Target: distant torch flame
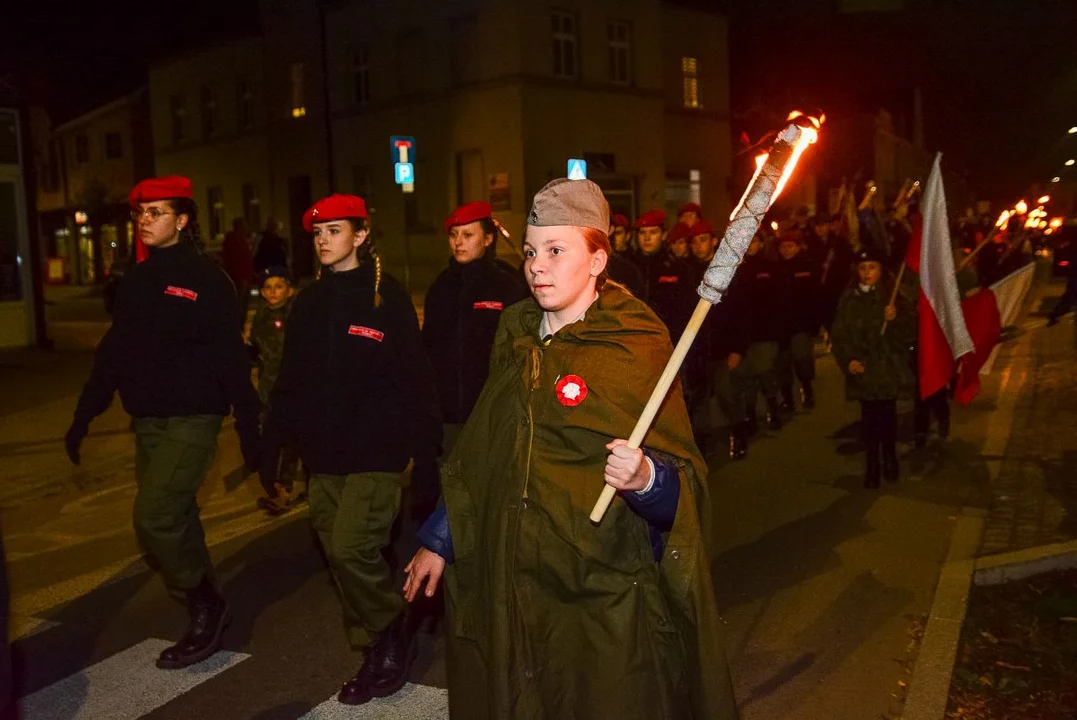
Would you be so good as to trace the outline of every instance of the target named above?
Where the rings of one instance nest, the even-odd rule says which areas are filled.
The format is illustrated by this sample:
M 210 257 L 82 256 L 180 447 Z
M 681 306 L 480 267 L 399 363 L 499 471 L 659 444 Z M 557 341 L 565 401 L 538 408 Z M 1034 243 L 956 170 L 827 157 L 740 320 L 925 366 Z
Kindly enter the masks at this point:
M 1015 210 L 1017 215 L 1025 215 L 1028 211 L 1028 205 L 1024 199 L 1021 199 L 1015 206 Z
M 1008 210 L 1004 210 L 999 217 L 996 223 L 996 227 L 1001 230 L 1005 230 L 1009 220 L 1011 216 L 1011 212 Z
M 791 121 L 799 118 L 805 118 L 808 123 L 799 123 L 803 130 L 792 152 L 791 158 L 785 166 L 781 176 L 770 199 L 769 209 L 778 198 L 792 174 L 804 150 L 818 140 L 818 132 L 825 120 L 825 114 L 818 118 L 808 117 L 801 111 L 795 110 L 788 116 L 787 121 Z M 748 185 L 749 190 L 753 187 L 770 154 L 764 153 L 755 157 L 756 168 Z M 735 218 L 745 202 L 748 193 L 747 191 L 729 217 L 731 221 Z
M 1057 228 L 1062 226 L 1064 221 L 1062 217 L 1057 217 L 1050 220 L 1049 227 L 1052 228 Z

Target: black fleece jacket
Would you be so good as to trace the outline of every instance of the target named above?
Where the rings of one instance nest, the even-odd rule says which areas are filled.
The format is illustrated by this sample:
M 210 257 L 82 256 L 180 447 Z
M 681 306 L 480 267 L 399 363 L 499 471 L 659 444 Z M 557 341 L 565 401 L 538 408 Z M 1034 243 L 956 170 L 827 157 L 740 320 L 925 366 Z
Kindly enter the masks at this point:
M 367 261 L 357 269 L 341 272 L 325 271 L 320 279 L 297 295 L 285 333 L 284 352 L 279 376 L 269 399 L 270 410 L 266 430 L 266 444 L 269 451 L 283 439 L 297 438 L 301 459 L 312 473 L 403 472 L 410 457 L 418 463 L 434 463 L 440 451 L 442 426 L 430 370 L 411 298 L 398 282 L 386 274 L 380 282 L 381 306 L 374 306 L 374 265 Z
M 259 402 L 250 380 L 250 365 L 241 335 L 234 287 L 222 268 L 188 244 L 182 243 L 151 251 L 149 258 L 131 269 L 118 289 L 112 324 L 97 349 L 92 373 L 82 392 L 75 413 L 75 422 L 87 424 L 110 406 L 114 393 L 118 391 L 124 408 L 132 417 L 169 417 L 205 414 L 226 416 L 234 408 L 237 430 L 243 439 L 257 439 Z

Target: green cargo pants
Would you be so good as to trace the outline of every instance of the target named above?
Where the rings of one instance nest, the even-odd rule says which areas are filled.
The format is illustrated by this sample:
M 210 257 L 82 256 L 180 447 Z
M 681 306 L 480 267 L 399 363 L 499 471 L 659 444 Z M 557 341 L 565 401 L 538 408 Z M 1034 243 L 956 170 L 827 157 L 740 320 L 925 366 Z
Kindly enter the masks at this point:
M 792 335 L 787 344 L 783 345 L 779 352 L 777 362 L 780 385 L 784 388 L 793 386 L 794 378 L 803 384 L 810 383 L 815 379 L 814 339 L 806 333 L 797 333 Z
M 195 415 L 165 418 L 144 417 L 134 419 L 132 424 L 136 439 L 136 477 L 138 488 L 133 511 L 133 522 L 138 538 L 159 564 L 166 586 L 179 591 L 195 588 L 207 574 L 212 577 L 212 567 L 197 504 L 196 495 L 213 461 L 223 418 L 217 415 Z
M 310 517 L 328 558 L 331 569 L 340 589 L 344 622 L 348 640 L 355 650 L 372 645 L 374 634 L 385 629 L 406 606 L 401 589 L 397 587 L 382 550 L 390 544 L 390 534 L 401 503 L 401 477 L 399 473 L 370 472 L 345 475 L 311 474 L 309 488 Z

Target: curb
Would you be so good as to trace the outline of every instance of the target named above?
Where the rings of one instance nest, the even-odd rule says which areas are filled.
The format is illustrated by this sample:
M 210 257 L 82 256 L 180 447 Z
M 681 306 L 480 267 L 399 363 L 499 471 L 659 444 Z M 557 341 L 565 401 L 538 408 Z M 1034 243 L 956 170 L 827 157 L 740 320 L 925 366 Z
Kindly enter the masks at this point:
M 1026 578 L 1055 570 L 1077 567 L 1077 541 L 1070 541 L 983 557 L 976 561 L 973 582 L 977 585 L 986 586 L 997 585 Z

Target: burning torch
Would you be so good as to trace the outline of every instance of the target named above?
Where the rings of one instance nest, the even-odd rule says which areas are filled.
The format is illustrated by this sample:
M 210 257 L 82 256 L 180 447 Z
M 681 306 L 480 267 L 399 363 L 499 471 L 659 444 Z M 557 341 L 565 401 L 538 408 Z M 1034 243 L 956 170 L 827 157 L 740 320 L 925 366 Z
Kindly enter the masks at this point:
M 756 169 L 749 186 L 731 215 L 730 223 L 697 291 L 701 298 L 694 311 L 629 438 L 628 447 L 639 449 L 682 364 L 708 312 L 727 292 L 734 275 L 765 215 L 788 181 L 801 155 L 808 146 L 816 141 L 825 116 L 814 118 L 795 110 L 788 118 L 788 124 L 776 137 L 768 153 L 757 158 Z M 591 522 L 599 524 L 616 494 L 615 488 L 606 484 L 590 515 Z

